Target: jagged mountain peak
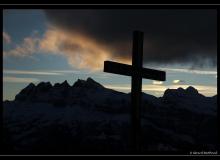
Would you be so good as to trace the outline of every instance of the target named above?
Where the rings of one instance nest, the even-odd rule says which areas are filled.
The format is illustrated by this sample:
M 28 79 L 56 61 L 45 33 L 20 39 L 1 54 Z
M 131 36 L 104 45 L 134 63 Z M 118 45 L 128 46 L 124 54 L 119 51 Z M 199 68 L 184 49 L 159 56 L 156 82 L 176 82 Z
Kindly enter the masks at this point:
M 89 89 L 90 88 L 95 88 L 93 89 L 98 88 L 104 88 L 102 85 L 91 78 L 90 77 L 86 79 L 88 80 L 84 80 L 78 79 L 73 85 L 73 87 L 83 87 L 84 88 L 85 87 Z
M 73 85 L 73 87 L 81 87 L 85 85 L 86 81 L 84 80 L 78 79 Z
M 86 81 L 89 82 L 98 83 L 90 77 L 88 77 Z
M 103 88 L 103 86 L 102 85 L 91 78 L 89 78 L 91 77 L 87 78 L 86 82 L 90 85 L 95 87 L 98 88 Z
M 31 82 L 27 87 L 35 87 L 35 84 Z
M 20 93 L 24 94 L 28 94 L 30 92 L 36 87 L 34 83 L 29 83 L 31 84 L 27 84 L 29 85 L 23 89 L 22 89 Z
M 53 85 L 49 82 L 40 82 L 39 85 L 38 83 L 36 87 L 47 86 L 53 87 L 51 86 Z
M 187 89 L 186 87 L 186 91 L 189 93 L 196 94 L 198 94 L 198 90 L 191 86 L 190 85 Z
M 68 83 L 66 79 L 65 81 L 61 83 L 61 86 L 70 87 L 69 83 Z
M 55 83 L 54 86 L 56 88 L 63 88 L 61 87 L 67 88 L 71 86 L 69 84 L 66 79 L 64 82 L 60 83 Z
M 41 82 L 35 87 L 37 91 L 45 92 L 52 88 L 53 87 L 50 82 Z
M 182 92 L 186 91 L 181 87 L 180 87 L 176 89 L 178 90 L 176 91 Z
M 185 89 L 184 89 L 180 87 L 176 89 L 169 89 L 169 88 L 166 90 L 165 91 L 163 97 L 168 97 L 173 96 L 171 97 L 182 96 L 198 96 L 202 94 L 199 94 L 198 90 L 191 86 L 190 86 L 188 87 Z

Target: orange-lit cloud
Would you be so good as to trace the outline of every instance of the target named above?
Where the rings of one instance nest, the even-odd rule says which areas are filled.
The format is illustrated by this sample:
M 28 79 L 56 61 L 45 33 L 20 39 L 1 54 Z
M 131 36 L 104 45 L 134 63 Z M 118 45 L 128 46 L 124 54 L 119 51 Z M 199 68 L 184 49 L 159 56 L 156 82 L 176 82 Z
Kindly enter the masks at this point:
M 216 11 L 214 10 L 190 11 L 190 15 L 188 10 L 135 10 L 129 9 L 125 10 L 121 9 L 86 9 L 78 10 L 75 9 L 71 10 L 44 10 L 46 16 L 49 24 L 58 27 L 59 29 L 68 31 L 73 33 L 77 31 L 81 33 L 83 32 L 95 39 L 102 42 L 115 49 L 114 57 L 120 56 L 127 57 L 131 55 L 132 39 L 132 34 L 133 30 L 141 30 L 144 34 L 144 51 L 143 62 L 145 63 L 168 64 L 176 64 L 174 63 L 191 65 L 192 68 L 206 66 L 216 66 L 217 51 L 216 34 L 217 30 L 216 23 Z
M 21 44 L 17 44 L 15 48 L 3 52 L 4 56 L 15 56 L 24 57 L 31 56 L 36 53 L 47 54 L 56 54 L 61 55 L 67 58 L 68 63 L 72 66 L 76 68 L 94 70 L 103 70 L 103 65 L 105 60 L 110 60 L 114 57 L 114 61 L 118 61 L 124 63 L 131 64 L 130 60 L 121 57 L 117 57 L 112 56 L 113 54 L 112 50 L 100 42 L 96 41 L 96 40 L 82 34 L 64 31 L 51 27 L 50 26 L 41 38 L 40 38 L 35 35 L 30 36 L 25 38 Z
M 77 68 L 85 68 L 93 70 L 98 70 L 102 68 L 103 68 L 104 61 L 109 59 L 111 56 L 111 54 L 108 48 L 92 39 L 81 34 L 75 33 L 70 33 L 66 32 L 56 29 L 49 29 L 45 34 L 41 41 L 40 42 L 39 46 L 41 51 L 43 52 L 62 55 L 66 57 L 70 65 L 71 65 Z

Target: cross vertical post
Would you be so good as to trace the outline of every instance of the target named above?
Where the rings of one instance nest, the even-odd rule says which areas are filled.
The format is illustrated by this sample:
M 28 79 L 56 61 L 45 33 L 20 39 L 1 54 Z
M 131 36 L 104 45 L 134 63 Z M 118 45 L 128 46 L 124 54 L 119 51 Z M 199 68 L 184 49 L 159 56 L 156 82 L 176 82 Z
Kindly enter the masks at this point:
M 135 152 L 140 150 L 141 145 L 140 147 L 141 128 L 140 111 L 141 107 L 142 91 L 142 81 L 141 72 L 142 66 L 143 60 L 142 62 L 143 56 L 143 32 L 138 31 L 134 31 L 133 35 L 133 39 L 132 58 L 132 64 L 134 71 L 132 77 L 131 96 L 131 145 Z
M 163 71 L 146 68 L 142 68 L 143 60 L 143 45 L 144 33 L 140 31 L 134 31 L 133 36 L 132 60 L 132 65 L 123 64 L 115 62 L 109 61 L 105 61 L 104 64 L 104 72 L 112 73 L 117 74 L 129 76 L 133 77 L 131 79 L 132 83 L 131 84 L 131 116 L 131 132 L 130 137 L 131 135 L 131 141 L 130 141 L 132 152 L 139 153 L 141 150 L 141 117 L 140 110 L 141 112 L 142 92 L 142 78 L 144 78 L 154 80 L 165 81 L 166 79 L 166 73 Z

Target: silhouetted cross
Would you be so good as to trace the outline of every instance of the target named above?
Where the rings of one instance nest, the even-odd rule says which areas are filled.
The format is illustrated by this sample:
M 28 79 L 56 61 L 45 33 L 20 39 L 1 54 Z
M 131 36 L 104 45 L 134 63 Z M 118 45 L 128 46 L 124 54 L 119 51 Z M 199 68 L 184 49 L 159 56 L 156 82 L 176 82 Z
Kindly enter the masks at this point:
M 144 68 L 142 68 L 143 60 L 143 32 L 138 31 L 134 31 L 133 34 L 133 39 L 132 60 L 132 65 L 128 65 L 115 62 L 107 61 L 104 62 L 104 72 L 106 72 L 124 75 L 130 76 L 132 77 L 131 96 L 131 141 L 132 149 L 135 151 L 140 151 L 140 138 L 141 134 L 140 133 L 141 125 L 140 114 L 142 90 L 142 78 L 150 79 L 154 80 L 165 81 L 166 77 L 166 73 L 163 71 L 156 70 Z

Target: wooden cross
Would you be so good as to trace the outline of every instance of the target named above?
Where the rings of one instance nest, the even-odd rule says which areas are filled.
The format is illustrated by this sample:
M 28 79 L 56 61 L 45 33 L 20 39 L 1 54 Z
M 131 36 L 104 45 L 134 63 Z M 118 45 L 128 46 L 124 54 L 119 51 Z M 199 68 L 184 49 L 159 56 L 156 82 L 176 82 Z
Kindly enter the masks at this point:
M 132 60 L 132 65 L 123 64 L 115 62 L 109 61 L 105 61 L 104 64 L 104 72 L 106 72 L 123 75 L 130 76 L 132 77 L 131 94 L 131 140 L 132 150 L 136 152 L 141 150 L 140 149 L 140 141 L 141 133 L 140 135 L 141 125 L 140 110 L 141 106 L 142 88 L 142 78 L 144 78 L 154 80 L 165 81 L 166 77 L 166 73 L 163 71 L 155 70 L 146 68 L 142 68 L 143 60 L 143 39 L 144 35 L 143 32 L 139 31 L 134 31 L 133 34 L 133 39 Z

